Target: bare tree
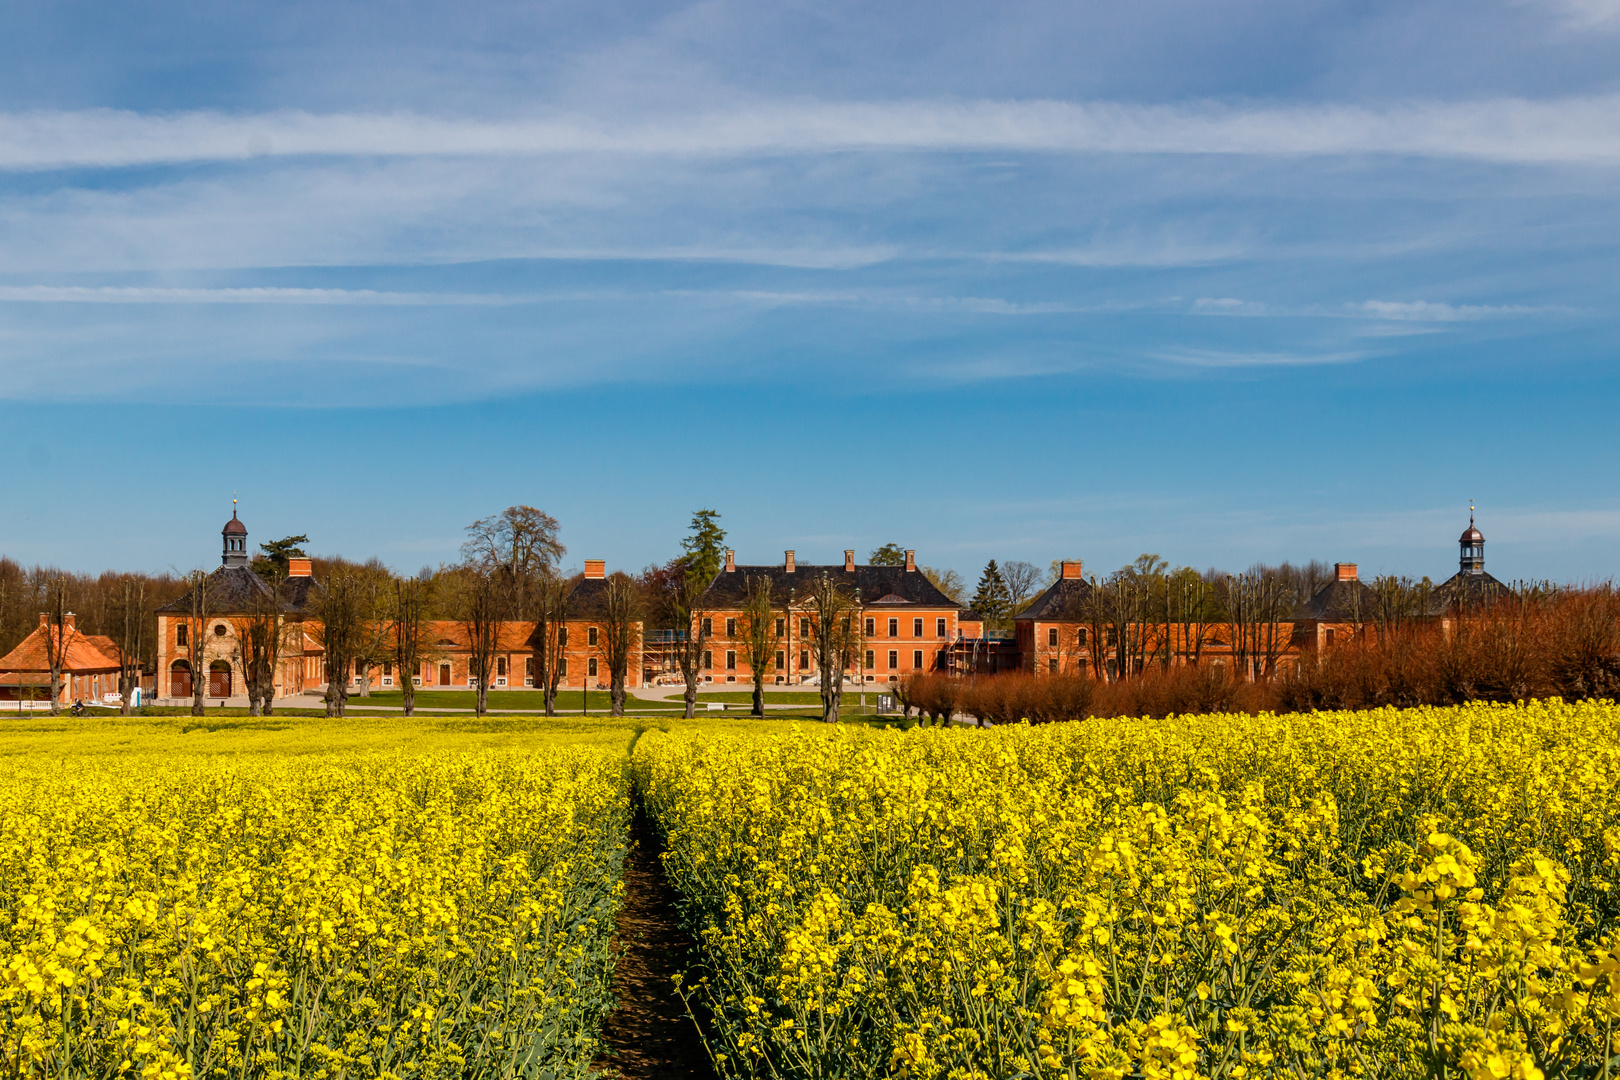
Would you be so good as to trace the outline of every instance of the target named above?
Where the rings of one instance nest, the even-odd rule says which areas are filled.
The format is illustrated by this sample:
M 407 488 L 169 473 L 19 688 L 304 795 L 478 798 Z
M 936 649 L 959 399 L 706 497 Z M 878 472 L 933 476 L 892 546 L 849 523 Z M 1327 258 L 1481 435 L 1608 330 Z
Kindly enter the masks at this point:
M 703 666 L 703 656 L 712 635 L 711 616 L 703 601 L 707 585 L 701 572 L 693 571 L 683 560 L 676 563 L 673 573 L 664 576 L 665 588 L 657 601 L 666 611 L 665 621 L 674 629 L 668 652 L 684 682 L 684 718 L 695 717 L 695 704 Z
M 276 673 L 282 656 L 285 631 L 281 598 L 281 584 L 284 579 L 278 566 L 272 564 L 264 569 L 268 592 L 256 591 L 245 619 L 240 622 L 237 643 L 238 657 L 243 670 L 249 702 L 249 716 L 270 716 L 273 711 Z
M 196 569 L 186 576 L 190 589 L 186 599 L 183 625 L 188 633 L 188 648 L 193 700 L 191 710 L 192 716 L 202 716 L 206 713 L 204 698 L 206 692 L 208 675 L 207 638 L 208 625 L 211 617 L 210 604 L 211 579 L 207 571 Z
M 776 654 L 783 637 L 777 628 L 779 620 L 772 598 L 772 583 L 768 574 L 756 578 L 750 577 L 745 583 L 745 597 L 742 609 L 744 655 L 750 669 L 753 686 L 753 704 L 752 715 L 763 718 L 763 687 L 765 680 L 775 669 Z
M 323 586 L 314 596 L 311 609 L 317 621 L 312 634 L 324 649 L 327 685 L 326 698 L 327 717 L 343 716 L 348 696 L 347 682 L 356 655 L 362 646 L 369 629 L 366 625 L 366 591 L 359 568 L 351 564 L 338 564 L 326 571 Z
M 64 575 L 58 574 L 47 585 L 47 602 L 46 623 L 43 635 L 49 672 L 50 713 L 59 716 L 62 678 L 67 652 L 71 644 L 67 621 L 67 582 Z
M 362 634 L 356 646 L 355 658 L 355 673 L 359 680 L 359 697 L 369 699 L 374 669 L 391 662 L 393 653 L 390 632 L 389 608 L 391 604 L 394 575 L 375 557 L 356 567 L 358 596 L 362 611 Z
M 955 570 L 921 566 L 920 570 L 927 579 L 948 598 L 957 603 L 962 603 L 966 587 L 961 575 Z
M 456 618 L 467 637 L 469 648 L 469 677 L 476 682 L 475 715 L 482 717 L 488 709 L 488 691 L 494 670 L 501 626 L 506 613 L 510 577 L 503 567 L 486 568 L 474 564 L 461 567 L 455 573 L 453 603 Z
M 545 716 L 555 716 L 558 688 L 565 673 L 567 641 L 567 625 L 575 582 L 554 572 L 545 572 L 535 576 L 531 583 L 530 600 L 534 611 L 536 626 L 530 643 L 533 651 L 536 685 L 542 689 Z
M 1042 572 L 1037 566 L 1024 561 L 1011 561 L 1002 565 L 1001 574 L 1006 586 L 1009 603 L 1009 615 L 1015 615 L 1023 611 L 1040 590 L 1042 583 Z
M 644 611 L 643 597 L 635 580 L 620 570 L 607 577 L 603 592 L 600 646 L 609 671 L 611 716 L 623 716 L 626 696 L 626 682 L 629 662 L 640 642 Z
M 559 524 L 555 518 L 532 506 L 514 505 L 499 513 L 477 520 L 467 528 L 468 538 L 461 548 L 464 563 L 488 571 L 503 570 L 515 581 L 522 581 L 553 570 L 567 549 L 558 541 Z
M 151 603 L 146 580 L 134 575 L 123 575 L 115 614 L 116 632 L 112 635 L 119 663 L 119 687 L 122 715 L 131 715 L 134 690 L 139 686 L 144 657 L 149 643 L 147 631 L 152 619 Z
M 827 574 L 813 579 L 806 601 L 811 614 L 811 641 L 818 669 L 824 722 L 838 721 L 845 672 L 849 668 L 862 644 L 858 600 Z
M 427 615 L 431 606 L 434 583 L 430 577 L 420 576 L 413 578 L 394 578 L 386 624 L 386 639 L 402 693 L 404 716 L 414 716 L 415 678 L 420 673 L 422 663 L 434 654 Z

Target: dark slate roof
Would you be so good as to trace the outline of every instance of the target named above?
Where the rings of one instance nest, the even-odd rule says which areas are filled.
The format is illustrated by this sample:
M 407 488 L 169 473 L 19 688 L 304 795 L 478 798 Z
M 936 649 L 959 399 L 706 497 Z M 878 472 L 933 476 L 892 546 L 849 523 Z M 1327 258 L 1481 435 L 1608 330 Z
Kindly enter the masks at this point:
M 1092 592 L 1092 584 L 1080 578 L 1060 578 L 1037 597 L 1021 612 L 1014 617 L 1015 621 L 1075 621 L 1079 619 L 1079 609 Z
M 577 619 L 606 616 L 605 603 L 607 582 L 606 578 L 586 578 L 580 577 L 575 583 L 569 595 L 567 606 L 568 619 Z
M 1474 573 L 1458 573 L 1434 590 L 1433 614 L 1442 614 L 1445 610 L 1458 607 L 1466 609 L 1486 606 L 1512 596 L 1512 589 L 1486 572 Z
M 257 602 L 272 595 L 271 586 L 248 567 L 220 567 L 212 572 L 207 579 L 208 608 L 211 614 L 220 615 L 249 613 Z M 287 578 L 283 584 L 280 600 L 282 610 L 291 613 L 301 613 L 307 610 L 315 584 L 311 577 Z M 162 612 L 185 612 L 190 609 L 191 591 L 156 610 Z
M 1378 610 L 1376 593 L 1367 585 L 1359 580 L 1335 580 L 1327 584 L 1293 613 L 1292 621 L 1354 622 L 1372 619 Z
M 795 602 L 802 602 L 808 594 L 813 582 L 824 573 L 858 596 L 860 603 L 866 605 L 882 602 L 887 606 L 910 605 L 940 608 L 961 608 L 959 604 L 941 591 L 919 570 L 908 572 L 904 566 L 857 565 L 853 571 L 846 571 L 844 564 L 822 565 L 798 563 L 794 573 L 787 573 L 782 565 L 739 565 L 732 573 L 722 570 L 709 585 L 702 598 L 702 604 L 710 609 L 738 608 L 744 603 L 749 580 L 768 576 L 771 582 L 773 603 L 786 605 L 791 590 Z

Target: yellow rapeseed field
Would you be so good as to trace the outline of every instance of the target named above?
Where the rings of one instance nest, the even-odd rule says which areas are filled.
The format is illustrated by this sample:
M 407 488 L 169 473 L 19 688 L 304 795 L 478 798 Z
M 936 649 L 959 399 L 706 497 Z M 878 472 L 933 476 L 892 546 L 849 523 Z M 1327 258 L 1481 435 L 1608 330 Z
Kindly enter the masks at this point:
M 580 1077 L 597 1051 L 594 1032 L 610 1001 L 611 939 L 629 807 L 622 726 L 603 737 L 613 745 L 475 747 L 513 740 L 489 728 L 458 732 L 429 724 L 317 725 L 269 721 L 230 727 L 131 722 L 103 724 L 100 742 L 79 728 L 6 734 L 0 760 L 0 1073 L 25 1077 Z
M 1620 953 L 1616 885 L 1620 877 L 1620 707 L 1555 703 L 1360 713 L 1113 720 L 983 731 L 848 732 L 819 729 L 752 737 L 649 733 L 636 744 L 632 763 L 649 809 L 667 835 L 666 868 L 688 901 L 706 960 L 689 993 L 709 1027 L 722 1073 L 739 1077 L 1235 1077 L 1620 1077 Z

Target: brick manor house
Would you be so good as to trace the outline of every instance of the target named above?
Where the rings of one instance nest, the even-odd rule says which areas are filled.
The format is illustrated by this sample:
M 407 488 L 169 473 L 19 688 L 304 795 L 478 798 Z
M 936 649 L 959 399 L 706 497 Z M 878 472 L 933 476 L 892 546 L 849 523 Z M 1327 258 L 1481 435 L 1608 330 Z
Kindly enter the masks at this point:
M 207 576 L 207 630 L 193 641 L 190 592 L 157 610 L 157 694 L 163 703 L 186 703 L 193 698 L 193 678 L 207 678 L 205 697 L 221 699 L 246 694 L 239 642 L 254 609 L 273 604 L 286 631 L 275 683 L 277 698 L 324 691 L 328 677 L 314 604 L 318 588 L 309 558 L 292 558 L 278 592 L 251 568 L 246 527 L 234 513 L 222 530 L 222 565 Z M 606 655 L 597 647 L 602 628 L 598 620 L 606 583 L 605 561 L 588 559 L 570 597 L 570 617 L 561 631 L 560 688 L 596 689 L 607 681 Z M 477 686 L 470 673 L 471 650 L 467 629 L 461 622 L 439 619 L 428 624 L 429 655 L 408 676 L 386 661 L 339 674 L 355 690 L 368 680 L 378 690 L 394 690 L 405 676 L 418 688 L 467 689 Z M 533 687 L 535 622 L 509 621 L 501 626 L 493 669 L 492 689 Z M 641 685 L 644 661 L 638 644 L 632 653 L 626 685 L 631 689 Z
M 856 601 L 862 641 L 846 678 L 882 685 L 922 671 L 955 674 L 1012 671 L 1116 675 L 1121 644 L 1082 617 L 1091 589 L 1079 561 L 1061 562 L 1056 580 L 1013 618 L 1012 637 L 989 637 L 982 616 L 942 593 L 918 567 L 914 550 L 898 566 L 856 564 L 854 550 L 845 550 L 843 564 L 800 564 L 790 549 L 779 564 L 739 565 L 732 550 L 702 598 L 698 620 L 688 631 L 705 639 L 700 679 L 709 685 L 751 682 L 740 630 L 749 583 L 768 577 L 780 642 L 767 680 L 777 686 L 818 680 L 809 597 L 813 581 L 829 576 Z M 250 568 L 248 531 L 234 512 L 222 531 L 222 564 L 206 578 L 208 620 L 201 636 L 190 625 L 190 594 L 158 609 L 157 698 L 173 704 L 191 700 L 195 679 L 205 679 L 205 696 L 222 700 L 246 692 L 238 643 L 252 612 L 272 604 L 287 632 L 276 680 L 277 698 L 322 691 L 329 676 L 314 613 L 318 590 L 310 558 L 293 558 L 278 588 Z M 1282 637 L 1270 660 L 1283 667 L 1304 653 L 1353 637 L 1376 610 L 1376 598 L 1351 563 L 1337 563 L 1334 579 L 1270 632 Z M 607 682 L 606 656 L 599 647 L 601 600 L 607 578 L 604 560 L 586 560 L 572 596 L 564 637 L 561 689 L 598 689 Z M 430 624 L 431 654 L 411 673 L 396 672 L 388 661 L 339 674 L 353 689 L 368 680 L 384 692 L 408 677 L 418 688 L 470 688 L 469 635 L 461 623 L 442 619 Z M 1454 608 L 1479 606 L 1508 594 L 1508 588 L 1484 570 L 1484 538 L 1471 519 L 1460 539 L 1459 572 L 1434 590 L 1427 614 L 1442 622 Z M 115 687 L 117 666 L 111 642 L 77 635 L 62 680 L 64 699 Z M 1254 650 L 1235 647 L 1227 625 L 1172 626 L 1147 632 L 1172 635 L 1167 651 L 1179 662 L 1236 663 Z M 502 625 L 492 679 L 493 689 L 533 687 L 535 623 L 515 621 Z M 674 678 L 669 646 L 679 632 L 643 633 L 639 623 L 626 684 L 631 689 Z M 0 699 L 40 682 L 41 628 L 0 661 Z

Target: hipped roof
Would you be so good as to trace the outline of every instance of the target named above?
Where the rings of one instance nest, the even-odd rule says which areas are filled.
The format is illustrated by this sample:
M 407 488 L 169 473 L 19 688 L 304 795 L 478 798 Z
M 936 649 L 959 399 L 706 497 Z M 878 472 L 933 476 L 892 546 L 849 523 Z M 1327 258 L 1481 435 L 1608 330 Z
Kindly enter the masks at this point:
M 803 603 L 816 581 L 824 574 L 839 584 L 863 605 L 909 606 L 961 609 L 961 605 L 942 592 L 919 570 L 907 571 L 904 566 L 857 565 L 851 572 L 843 564 L 819 565 L 801 563 L 789 574 L 782 565 L 739 565 L 731 573 L 722 569 L 710 583 L 701 600 L 703 606 L 712 610 L 739 608 L 746 600 L 749 581 L 769 577 L 773 604 L 786 605 L 791 597 L 794 602 Z
M 66 643 L 60 670 L 68 674 L 98 673 L 118 670 L 117 647 L 110 637 L 99 635 L 85 635 L 74 629 L 66 629 L 64 636 Z M 15 648 L 0 660 L 0 672 L 32 672 L 48 674 L 50 670 L 47 629 L 38 627 Z
M 312 592 L 318 587 L 311 577 L 290 577 L 283 580 L 278 598 L 266 581 L 248 567 L 220 567 L 208 575 L 205 589 L 210 616 L 217 615 L 250 614 L 259 604 L 274 598 L 280 611 L 291 614 L 304 614 L 308 608 Z M 158 608 L 162 613 L 184 613 L 190 610 L 193 590 L 189 590 L 179 598 Z

